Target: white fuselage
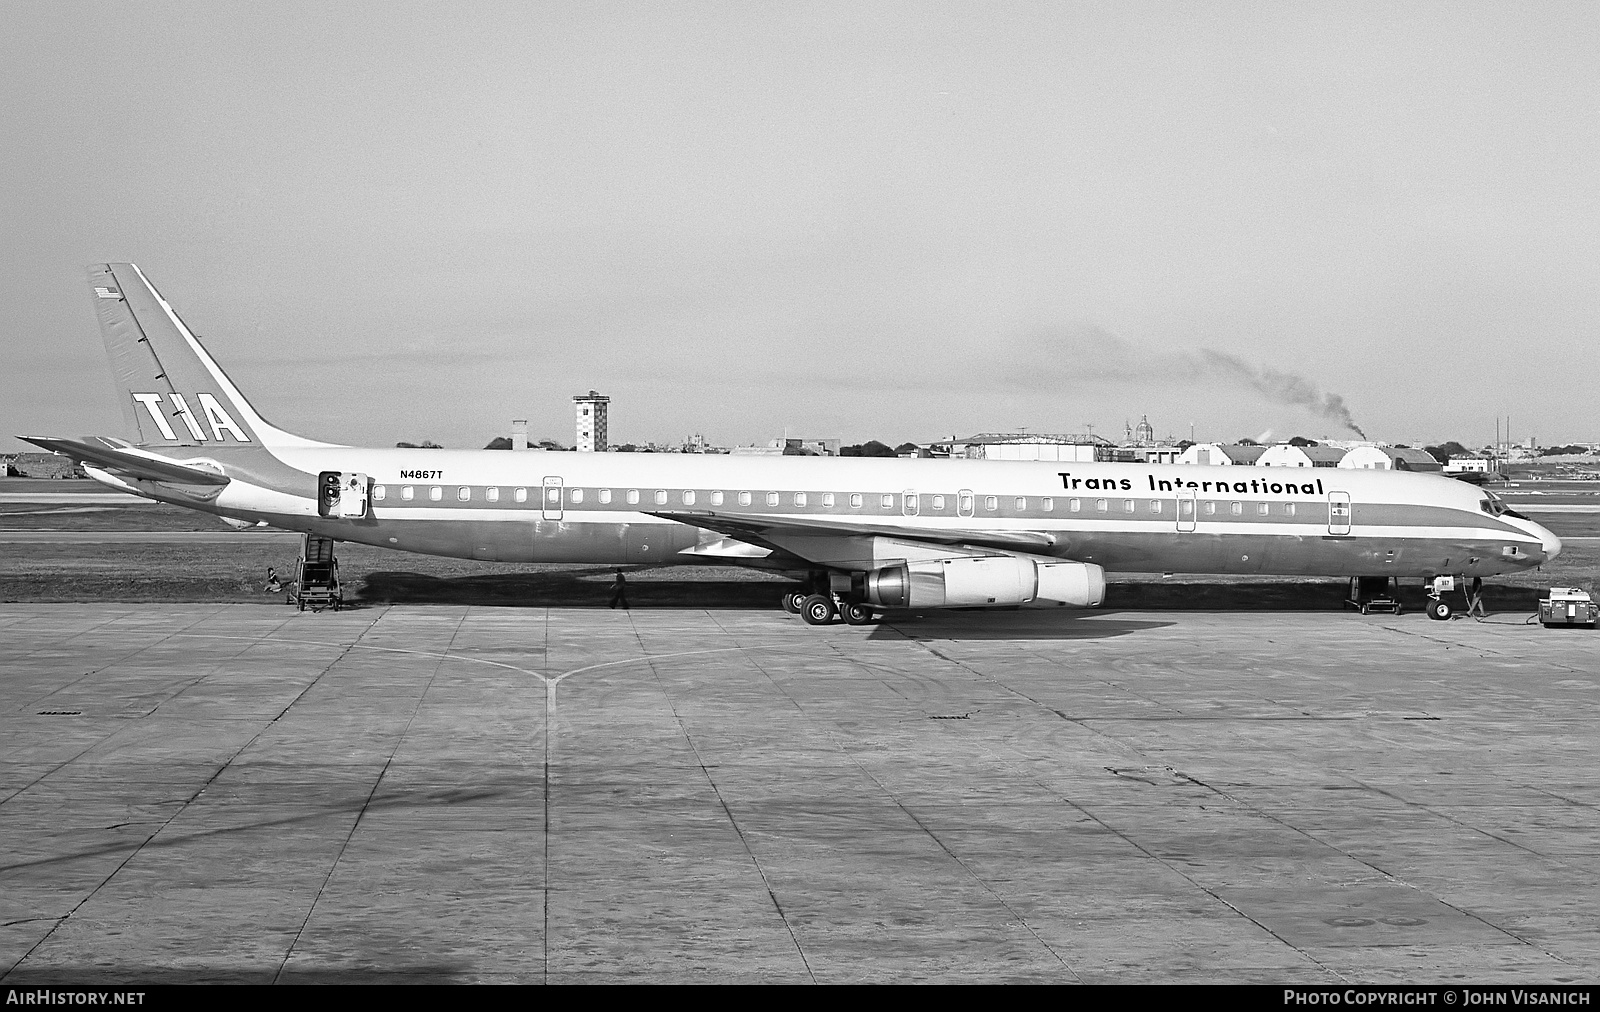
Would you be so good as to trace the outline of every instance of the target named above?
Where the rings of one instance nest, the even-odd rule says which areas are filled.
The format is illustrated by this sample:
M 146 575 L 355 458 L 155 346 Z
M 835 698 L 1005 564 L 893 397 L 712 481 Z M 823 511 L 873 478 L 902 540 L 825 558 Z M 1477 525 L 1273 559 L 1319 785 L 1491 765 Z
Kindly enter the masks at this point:
M 1110 571 L 1429 577 L 1437 574 L 1490 575 L 1536 566 L 1559 551 L 1559 541 L 1537 524 L 1508 514 L 1482 489 L 1435 475 L 1340 469 L 902 459 L 280 447 L 272 455 L 298 472 L 361 472 L 372 479 L 371 513 L 360 521 L 319 518 L 313 485 L 287 490 L 236 478 L 209 507 L 214 512 L 362 543 L 432 554 L 500 561 L 617 564 L 716 561 L 781 565 L 797 524 L 807 525 L 805 548 L 815 550 L 819 538 L 855 544 L 828 565 L 863 570 L 905 546 L 860 546 L 861 539 L 984 543 L 988 534 L 1031 554 L 1097 564 Z M 694 524 L 703 517 L 782 526 L 763 551 Z

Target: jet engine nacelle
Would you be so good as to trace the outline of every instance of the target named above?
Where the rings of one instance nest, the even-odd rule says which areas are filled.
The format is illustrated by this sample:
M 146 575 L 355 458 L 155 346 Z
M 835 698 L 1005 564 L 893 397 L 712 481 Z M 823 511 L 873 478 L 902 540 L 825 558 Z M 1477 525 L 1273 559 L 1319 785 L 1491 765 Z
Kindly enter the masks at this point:
M 1085 563 L 1045 561 L 1015 556 L 989 556 L 956 558 L 901 564 L 865 573 L 860 590 L 867 602 L 876 606 L 916 608 L 1010 606 L 1061 607 L 1094 607 L 1103 603 L 1105 588 L 1104 570 L 1099 566 Z

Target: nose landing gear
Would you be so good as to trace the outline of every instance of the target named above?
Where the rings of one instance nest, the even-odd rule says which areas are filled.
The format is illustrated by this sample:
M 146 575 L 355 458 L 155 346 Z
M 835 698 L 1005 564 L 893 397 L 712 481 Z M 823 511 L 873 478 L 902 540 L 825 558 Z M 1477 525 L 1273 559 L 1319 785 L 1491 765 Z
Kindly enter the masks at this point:
M 1467 605 L 1466 616 L 1484 617 L 1487 613 L 1482 598 L 1482 577 L 1474 577 L 1469 586 L 1463 577 L 1451 576 L 1435 576 L 1426 586 L 1429 599 L 1426 611 L 1430 619 L 1445 621 L 1453 617 L 1456 610 L 1443 597 L 1447 593 L 1460 588 Z

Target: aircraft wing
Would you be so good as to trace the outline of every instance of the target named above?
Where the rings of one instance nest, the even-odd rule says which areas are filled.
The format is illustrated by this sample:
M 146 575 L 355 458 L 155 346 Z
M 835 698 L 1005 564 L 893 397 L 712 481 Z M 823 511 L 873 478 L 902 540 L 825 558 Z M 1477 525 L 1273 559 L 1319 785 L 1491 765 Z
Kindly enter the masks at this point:
M 111 471 L 122 476 L 146 480 L 208 486 L 226 486 L 231 479 L 212 470 L 187 465 L 161 456 L 138 450 L 119 440 L 97 436 L 88 436 L 78 439 L 19 436 L 23 440 L 50 451 L 60 453 L 80 462 Z
M 849 517 L 821 516 L 774 516 L 724 513 L 710 510 L 649 511 L 652 515 L 723 534 L 744 542 L 782 550 L 794 536 L 883 537 L 941 545 L 961 545 L 1032 551 L 1051 548 L 1057 544 L 1056 536 L 1040 532 L 953 528 L 908 522 L 903 524 L 876 524 Z

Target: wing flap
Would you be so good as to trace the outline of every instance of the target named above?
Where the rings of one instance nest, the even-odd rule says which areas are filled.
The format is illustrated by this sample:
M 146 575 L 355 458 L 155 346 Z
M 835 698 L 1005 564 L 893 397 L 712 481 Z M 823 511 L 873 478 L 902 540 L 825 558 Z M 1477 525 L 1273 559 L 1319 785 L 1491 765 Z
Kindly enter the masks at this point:
M 966 529 L 907 524 L 877 524 L 846 517 L 771 515 L 735 515 L 709 510 L 681 510 L 677 511 L 650 511 L 652 515 L 713 531 L 756 544 L 771 546 L 766 539 L 772 535 L 799 535 L 878 536 L 938 544 L 986 546 L 1030 550 L 1050 548 L 1058 543 L 1055 536 L 1043 532 Z

